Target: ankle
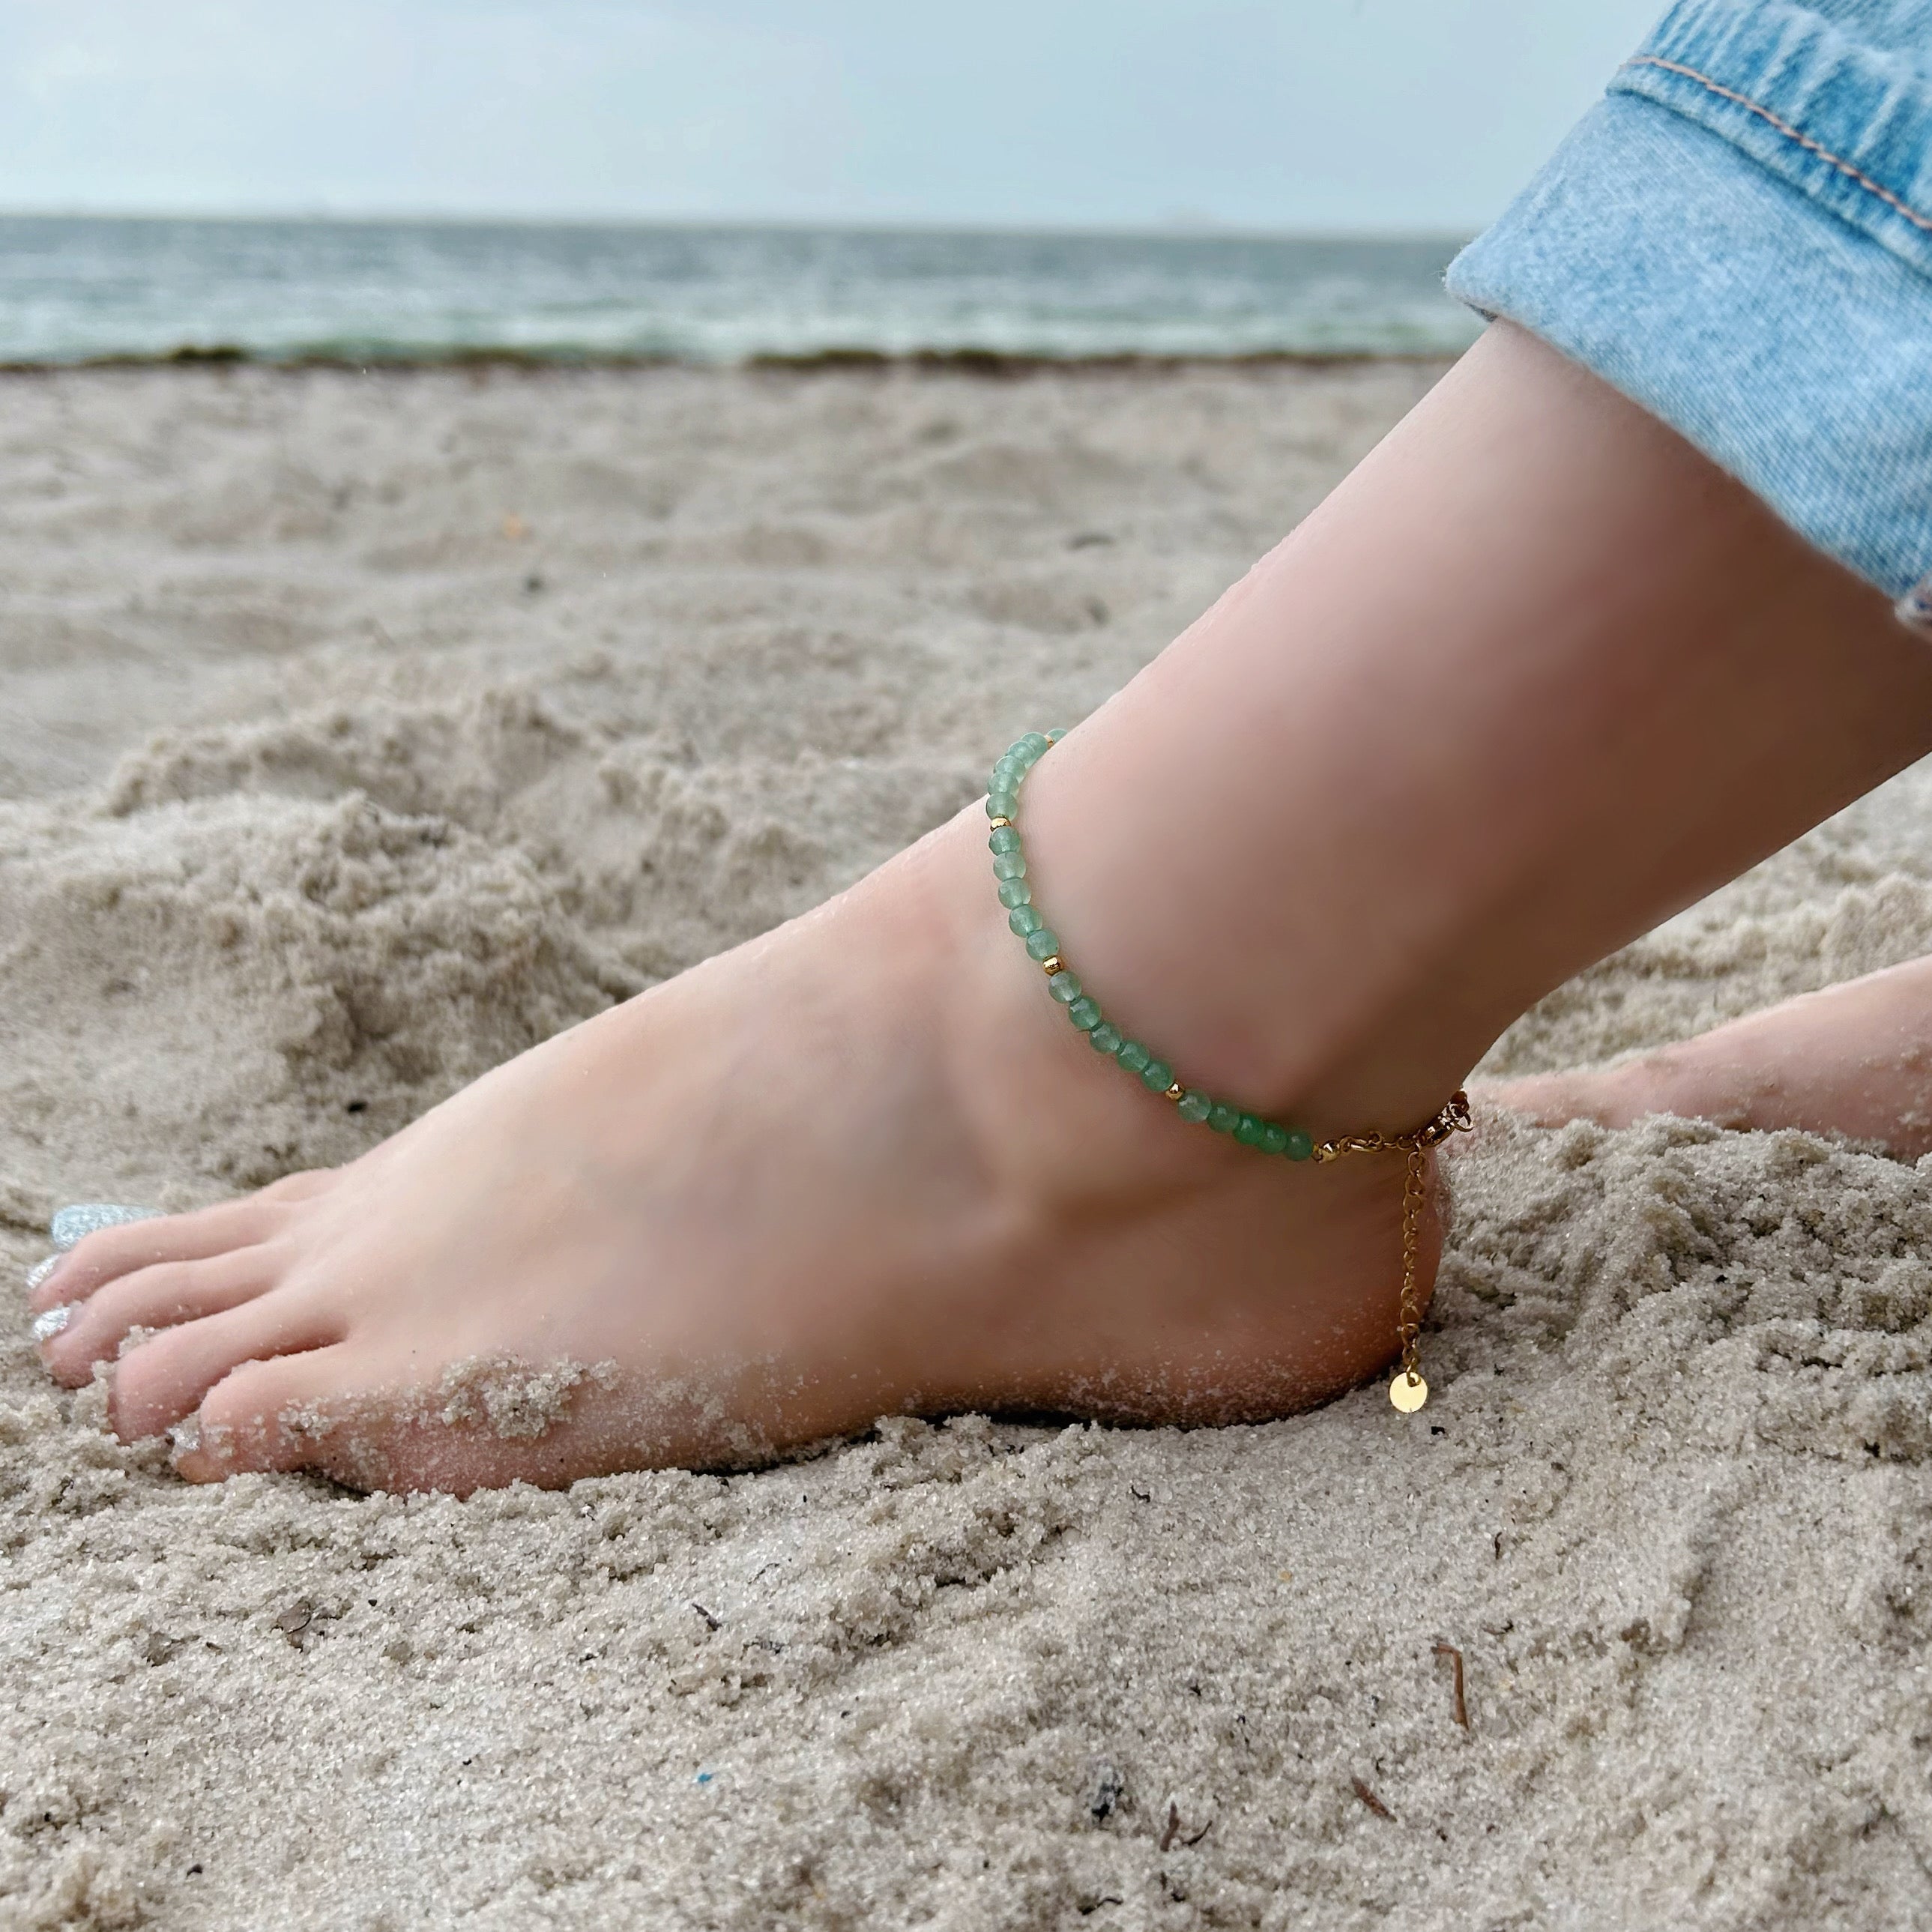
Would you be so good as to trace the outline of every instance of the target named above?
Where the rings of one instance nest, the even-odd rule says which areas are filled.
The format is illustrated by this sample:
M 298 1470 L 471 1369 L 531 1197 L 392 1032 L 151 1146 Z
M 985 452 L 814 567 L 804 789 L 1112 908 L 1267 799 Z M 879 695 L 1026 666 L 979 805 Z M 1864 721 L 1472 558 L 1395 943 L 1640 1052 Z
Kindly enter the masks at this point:
M 947 1055 L 947 1084 L 993 1184 L 990 1193 L 1022 1242 L 1073 1216 L 1112 1214 L 1131 1217 L 1182 1195 L 1225 1186 L 1230 1175 L 1227 1142 L 1184 1118 L 1092 1045 L 1048 994 L 1042 969 L 1014 936 L 990 886 L 984 816 L 974 807 L 915 848 L 922 904 L 908 926 L 943 956 L 934 1006 L 935 1032 Z M 1300 1055 L 1313 1073 L 1280 1106 L 1263 1088 L 1227 1080 L 1208 1090 L 1322 1137 L 1370 1130 L 1403 1133 L 1432 1118 L 1460 1084 L 1462 1068 L 1412 1051 L 1419 1028 L 1396 1025 L 1385 1047 L 1348 1060 L 1328 1052 L 1312 1029 L 1275 1033 L 1276 1048 Z M 1323 1196 L 1393 1213 L 1402 1196 L 1402 1162 L 1395 1157 L 1345 1162 L 1314 1182 Z M 1186 1035 L 1194 1015 L 1183 1002 L 1140 1038 L 1165 1058 L 1168 1033 Z M 1238 1178 L 1276 1172 L 1276 1162 L 1234 1162 Z M 1182 1084 L 1208 1085 L 1184 1060 L 1174 1062 Z M 1313 1164 L 1285 1162 L 1280 1174 L 1309 1180 Z M 1096 996 L 1112 1000 L 1104 982 L 1094 982 Z
M 1383 924 L 1345 900 L 1311 909 L 1310 953 L 1331 963 L 1318 975 L 1284 971 L 1280 950 L 1203 932 L 1193 944 L 1177 948 L 1144 890 L 1105 892 L 1105 880 L 1133 874 L 1116 849 L 1118 830 L 1093 803 L 1088 776 L 1097 758 L 1090 746 L 1072 741 L 1042 760 L 1028 782 L 1020 814 L 1037 908 L 1061 941 L 1060 952 L 1117 1026 L 1172 1066 L 1180 1083 L 1323 1137 L 1346 1132 L 1406 1132 L 1435 1114 L 1517 1009 L 1481 997 L 1447 945 L 1439 958 L 1412 934 L 1399 952 L 1389 946 Z M 994 907 L 998 952 L 1024 959 Z M 974 866 L 984 871 L 983 821 L 976 822 Z
M 923 964 L 910 976 L 931 989 L 928 1034 L 942 1053 L 945 1091 L 981 1170 L 976 1307 L 997 1306 L 994 1328 L 1024 1336 L 1046 1309 L 1091 1303 L 1092 1346 L 1101 1357 L 1117 1332 L 1167 1334 L 1177 1363 L 1204 1348 L 1221 1365 L 1198 1400 L 1181 1406 L 1168 1378 L 1148 1413 L 1204 1421 L 1258 1418 L 1323 1400 L 1376 1372 L 1396 1349 L 1400 1319 L 1405 1158 L 1370 1154 L 1326 1166 L 1269 1156 L 1191 1122 L 1089 1042 L 1048 994 L 1041 967 L 1027 956 L 991 888 L 984 815 L 976 805 L 908 854 L 918 884 L 898 899 Z M 1432 1154 L 1418 1232 L 1418 1277 L 1424 1306 L 1440 1250 L 1442 1221 Z M 1231 1360 L 1256 1379 L 1238 1400 L 1225 1384 Z M 1398 1124 L 1410 1127 L 1436 1112 L 1446 1092 Z M 1137 1413 L 1120 1390 L 1108 1413 Z

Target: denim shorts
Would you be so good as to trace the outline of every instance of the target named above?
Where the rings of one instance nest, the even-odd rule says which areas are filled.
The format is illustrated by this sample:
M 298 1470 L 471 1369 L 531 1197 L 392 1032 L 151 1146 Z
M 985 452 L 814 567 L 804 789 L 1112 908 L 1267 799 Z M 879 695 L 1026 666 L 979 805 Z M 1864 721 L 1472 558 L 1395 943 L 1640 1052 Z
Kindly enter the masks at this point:
M 1798 532 L 1893 598 L 1901 620 L 1932 630 L 1932 0 L 1678 0 L 1540 172 L 1491 228 L 1456 257 L 1446 276 L 1450 292 L 1487 316 L 1504 316 L 1532 331 L 1660 417 L 1750 488 Z

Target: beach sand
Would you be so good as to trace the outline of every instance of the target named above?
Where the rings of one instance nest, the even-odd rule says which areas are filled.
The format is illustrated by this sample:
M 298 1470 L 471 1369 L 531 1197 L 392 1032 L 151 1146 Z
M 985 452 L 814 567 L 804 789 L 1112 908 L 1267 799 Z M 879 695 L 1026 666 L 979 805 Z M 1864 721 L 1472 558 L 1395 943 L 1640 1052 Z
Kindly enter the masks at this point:
M 196 1490 L 103 1433 L 100 1391 L 56 1392 L 16 1318 L 0 1351 L 0 1928 L 1904 1928 L 1931 1923 L 1932 1172 L 1798 1133 L 1742 1136 L 1657 1120 L 1622 1132 L 1490 1124 L 1454 1165 L 1456 1228 L 1426 1347 L 1435 1399 L 1404 1423 L 1378 1386 L 1279 1425 L 1190 1433 L 887 1419 L 870 1438 L 751 1474 L 647 1474 L 472 1498 L 368 1497 L 284 1477 Z M 0 1257 L 18 1284 L 57 1204 L 91 1198 L 188 1206 L 356 1153 L 478 1072 L 552 1030 L 820 899 L 972 796 L 991 752 L 1028 726 L 1074 721 L 1115 688 L 1309 508 L 1440 372 L 1394 365 L 968 376 L 929 373 L 88 370 L 0 381 Z M 1594 1060 L 1932 947 L 1932 776 L 1916 771 L 1544 1003 L 1490 1057 L 1497 1072 Z

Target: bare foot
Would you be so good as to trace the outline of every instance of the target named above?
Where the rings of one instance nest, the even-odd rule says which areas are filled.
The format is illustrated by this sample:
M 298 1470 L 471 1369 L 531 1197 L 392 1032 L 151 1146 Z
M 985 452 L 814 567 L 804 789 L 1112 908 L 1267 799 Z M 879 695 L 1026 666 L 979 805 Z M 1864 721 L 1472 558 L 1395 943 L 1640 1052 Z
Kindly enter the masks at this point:
M 1720 1026 L 1692 1040 L 1627 1058 L 1606 1069 L 1540 1076 L 1484 1086 L 1478 1096 L 1549 1125 L 1581 1117 L 1619 1127 L 1649 1114 L 1671 1114 L 1736 1129 L 1796 1127 L 1882 1143 L 1900 1158 L 1916 1160 L 1932 1150 L 1932 958 L 1922 958 L 1795 998 Z
M 988 880 L 983 819 L 964 814 L 820 910 L 562 1034 L 499 1069 L 345 1168 L 293 1176 L 246 1199 L 89 1234 L 34 1289 L 36 1311 L 76 1304 L 43 1352 L 56 1378 L 74 1387 L 112 1363 L 113 1426 L 129 1440 L 195 1418 L 177 1464 L 196 1480 L 247 1469 L 314 1468 L 358 1486 L 466 1490 L 520 1478 L 547 1485 L 626 1467 L 743 1462 L 896 1412 L 992 1408 L 1185 1424 L 1269 1417 L 1331 1397 L 1388 1360 L 1396 1333 L 1401 1162 L 1291 1164 L 1191 1126 L 1090 1051 L 1056 1009 L 1006 926 Z M 1432 1277 L 1438 1232 L 1431 1213 L 1423 1258 Z

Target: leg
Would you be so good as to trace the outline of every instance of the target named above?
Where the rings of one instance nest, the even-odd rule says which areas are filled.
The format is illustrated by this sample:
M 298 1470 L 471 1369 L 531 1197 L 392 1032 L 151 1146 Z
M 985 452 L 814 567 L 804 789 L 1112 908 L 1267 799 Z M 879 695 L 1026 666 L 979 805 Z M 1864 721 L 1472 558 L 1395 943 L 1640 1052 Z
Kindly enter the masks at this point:
M 1683 1042 L 1627 1058 L 1613 1066 L 1501 1082 L 1483 1090 L 1483 1098 L 1550 1126 L 1581 1117 L 1620 1127 L 1650 1114 L 1668 1113 L 1738 1129 L 1793 1127 L 1880 1142 L 1900 1157 L 1916 1161 L 1932 1150 L 1932 958 L 1922 958 L 1745 1016 Z
M 180 1322 L 120 1362 L 114 1414 L 128 1435 L 201 1409 L 205 1441 L 188 1473 L 308 1462 L 362 1480 L 452 1486 L 756 1454 L 902 1408 L 1024 1405 L 1188 1421 L 1276 1413 L 1346 1387 L 1392 1352 L 1400 1163 L 1292 1168 L 1192 1130 L 1090 1053 L 1047 1001 L 992 900 L 980 818 L 964 814 L 826 908 L 501 1067 L 363 1159 L 262 1206 L 244 1238 L 264 1267 L 243 1304 L 191 1218 L 106 1232 L 83 1244 L 37 1292 L 37 1306 L 90 1298 L 46 1352 L 56 1374 L 77 1382 L 156 1306 Z M 1317 1130 L 1406 1127 L 1431 1114 L 1509 1020 L 1554 984 L 1778 845 L 1932 746 L 1932 656 L 1894 624 L 1884 599 L 1810 549 L 1669 430 L 1529 338 L 1498 326 L 1306 523 L 1041 766 L 1028 786 L 1033 874 L 1076 962 L 1110 1010 L 1198 1083 Z M 556 1428 L 527 1427 L 534 1370 L 551 1370 Z

